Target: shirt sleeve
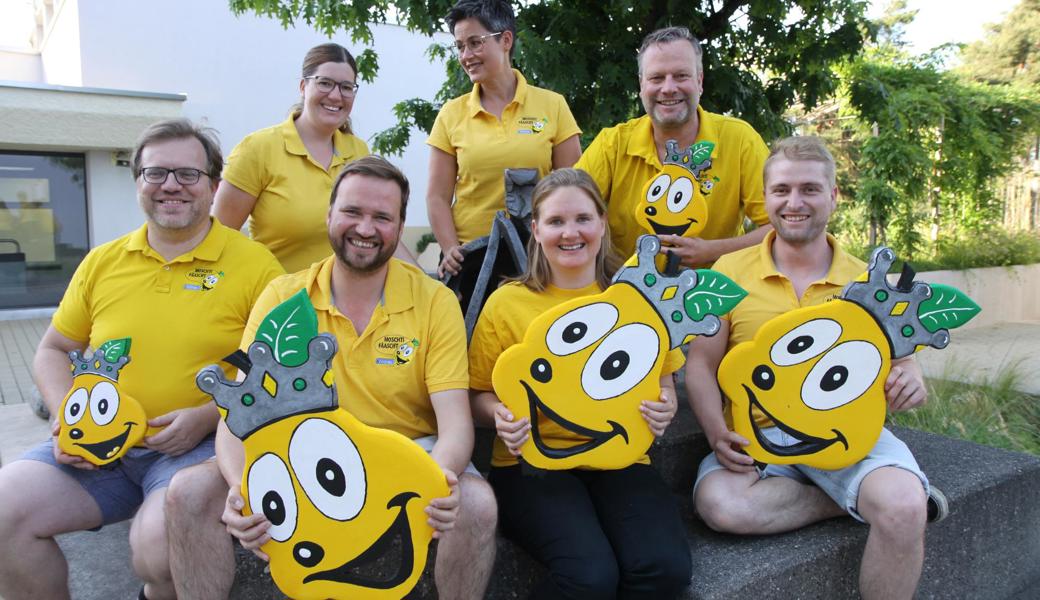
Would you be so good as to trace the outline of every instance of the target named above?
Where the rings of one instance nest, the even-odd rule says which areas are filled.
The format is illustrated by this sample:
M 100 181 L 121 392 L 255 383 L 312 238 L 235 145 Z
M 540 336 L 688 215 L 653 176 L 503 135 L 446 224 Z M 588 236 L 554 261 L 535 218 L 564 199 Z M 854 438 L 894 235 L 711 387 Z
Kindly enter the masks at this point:
M 493 391 L 492 377 L 494 366 L 504 349 L 500 334 L 495 327 L 499 310 L 499 305 L 493 293 L 478 318 L 471 340 L 469 351 L 470 376 L 469 387 L 475 390 L 484 391 Z
M 741 167 L 741 199 L 744 209 L 744 213 L 751 221 L 760 226 L 768 223 L 768 216 L 765 210 L 763 176 L 764 164 L 769 152 L 765 143 L 757 132 L 751 130 L 748 135 L 748 139 L 742 150 Z
M 445 104 L 438 113 L 429 137 L 427 140 L 427 144 L 443 151 L 453 156 L 456 156 L 456 150 L 449 137 L 446 122 L 448 118 L 447 114 L 451 109 L 451 104 Z
M 92 322 L 89 295 L 91 274 L 94 262 L 92 252 L 84 259 L 76 270 L 55 313 L 52 318 L 52 324 L 57 331 L 67 338 L 81 342 L 88 342 L 90 337 Z
M 610 192 L 614 166 L 613 156 L 607 134 L 605 130 L 600 132 L 584 152 L 574 167 L 587 172 L 597 184 L 604 202 L 610 204 Z
M 468 389 L 469 376 L 466 349 L 466 330 L 459 303 L 452 293 L 446 287 L 440 286 L 434 296 L 429 314 L 430 321 L 428 347 L 426 354 L 425 381 L 428 393 L 432 394 L 442 391 L 454 389 Z
M 239 347 L 242 351 L 247 352 L 250 344 L 254 341 L 259 325 L 266 315 L 276 306 L 282 302 L 277 284 L 277 278 L 267 285 L 260 294 L 253 306 L 246 324 Z
M 558 125 L 556 129 L 556 134 L 553 140 L 553 146 L 557 145 L 569 139 L 575 135 L 580 135 L 581 131 L 566 101 L 562 96 L 557 94 L 558 103 L 557 120 Z
M 682 368 L 685 362 L 685 355 L 680 348 L 673 348 L 666 355 L 662 371 L 662 375 L 672 374 Z
M 263 162 L 260 149 L 254 134 L 250 134 L 243 139 L 232 151 L 227 160 L 222 176 L 224 180 L 253 197 L 258 197 L 268 184 L 262 168 Z

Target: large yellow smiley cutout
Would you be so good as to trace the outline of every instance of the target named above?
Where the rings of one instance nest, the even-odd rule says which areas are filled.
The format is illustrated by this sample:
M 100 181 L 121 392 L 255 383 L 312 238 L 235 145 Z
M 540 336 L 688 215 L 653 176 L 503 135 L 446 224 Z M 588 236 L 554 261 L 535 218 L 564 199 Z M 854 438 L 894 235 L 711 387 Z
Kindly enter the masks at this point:
M 104 466 L 119 460 L 132 447 L 141 441 L 147 429 L 147 416 L 140 404 L 119 389 L 118 378 L 120 369 L 129 362 L 130 338 L 108 341 L 89 357 L 74 351 L 69 354 L 72 363 L 73 383 L 60 408 L 58 446 L 66 454 L 79 457 L 95 465 Z
M 244 382 L 228 383 L 217 366 L 206 367 L 197 376 L 198 387 L 213 395 L 231 432 L 242 439 L 246 457 L 241 491 L 248 504 L 243 513 L 262 512 L 271 523 L 270 540 L 260 548 L 269 555 L 272 578 L 284 594 L 298 600 L 335 598 L 394 599 L 405 597 L 416 584 L 424 568 L 433 531 L 426 521 L 424 510 L 432 499 L 450 494 L 443 471 L 418 444 L 395 432 L 369 427 L 339 407 L 329 362 L 337 349 L 332 335 L 311 332 L 313 312 L 306 295 L 297 294 L 275 309 L 264 320 L 273 327 L 260 329 L 248 353 L 251 365 Z M 303 347 L 297 340 L 309 341 Z
M 638 408 L 642 400 L 659 400 L 661 374 L 666 353 L 697 335 L 713 335 L 719 330 L 718 314 L 724 313 L 746 295 L 738 286 L 715 272 L 686 270 L 671 278 L 659 273 L 653 263 L 661 244 L 655 236 L 641 236 L 636 264 L 621 269 L 612 285 L 600 294 L 571 300 L 543 313 L 530 324 L 522 342 L 507 349 L 497 360 L 491 379 L 497 396 L 519 418 L 531 419 L 531 434 L 521 449 L 523 460 L 536 467 L 548 469 L 594 468 L 615 469 L 630 465 L 645 454 L 654 437 Z
M 697 180 L 700 173 L 711 166 L 710 154 L 715 145 L 710 142 L 700 142 L 681 152 L 676 140 L 667 140 L 666 145 L 666 154 L 662 170 L 653 176 L 643 187 L 640 198 L 634 209 L 633 217 L 646 233 L 654 235 L 671 235 L 697 237 L 705 228 L 708 217 L 708 205 Z
M 893 359 L 907 356 L 925 345 L 943 349 L 949 342 L 948 328 L 960 326 L 980 311 L 975 303 L 952 287 L 912 282 L 913 272 L 905 269 L 903 279 L 894 287 L 884 277 L 895 258 L 891 250 L 880 247 L 873 255 L 866 279 L 848 284 L 838 300 L 785 313 L 765 323 L 751 341 L 737 345 L 724 358 L 719 368 L 719 385 L 732 403 L 734 430 L 750 442 L 746 453 L 762 463 L 801 464 L 829 470 L 846 467 L 864 458 L 877 442 L 886 416 L 885 384 Z M 786 444 L 775 443 L 762 434 L 762 427 L 775 426 L 785 434 Z

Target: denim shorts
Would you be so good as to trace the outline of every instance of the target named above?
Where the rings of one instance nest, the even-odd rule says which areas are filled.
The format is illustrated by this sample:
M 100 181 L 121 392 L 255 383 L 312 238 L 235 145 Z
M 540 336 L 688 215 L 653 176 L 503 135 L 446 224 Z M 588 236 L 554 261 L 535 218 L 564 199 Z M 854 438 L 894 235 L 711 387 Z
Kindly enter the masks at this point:
M 53 453 L 53 437 L 27 451 L 21 458 L 50 464 L 75 479 L 93 498 L 100 508 L 105 525 L 131 518 L 147 496 L 154 491 L 168 486 L 174 474 L 180 470 L 202 462 L 214 456 L 214 435 L 210 434 L 191 450 L 178 456 L 171 456 L 141 447 L 131 448 L 120 460 L 95 470 L 85 470 L 57 463 Z
M 758 468 L 760 479 L 778 476 L 790 478 L 804 484 L 812 483 L 816 485 L 854 518 L 863 521 L 856 509 L 860 484 L 870 472 L 883 467 L 897 467 L 912 473 L 920 479 L 926 494 L 929 488 L 928 480 L 907 446 L 886 428 L 883 428 L 878 441 L 865 458 L 851 466 L 836 470 L 825 470 L 803 465 L 767 465 Z M 697 487 L 705 476 L 712 472 L 725 468 L 713 452 L 704 458 L 699 467 L 693 493 L 695 497 Z M 791 445 L 798 441 L 774 426 L 761 431 L 772 442 L 779 445 Z

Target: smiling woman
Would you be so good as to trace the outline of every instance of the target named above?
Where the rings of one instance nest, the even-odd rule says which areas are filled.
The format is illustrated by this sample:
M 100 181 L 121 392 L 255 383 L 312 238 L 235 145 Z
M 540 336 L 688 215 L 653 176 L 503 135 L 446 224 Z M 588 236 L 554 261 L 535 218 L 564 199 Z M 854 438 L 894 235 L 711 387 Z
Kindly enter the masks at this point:
M 367 144 L 352 133 L 349 116 L 358 90 L 356 61 L 348 50 L 334 42 L 310 48 L 304 59 L 299 86 L 301 101 L 283 123 L 249 134 L 231 153 L 216 199 L 215 215 L 226 225 L 239 229 L 248 218 L 251 237 L 268 247 L 288 272 L 296 272 L 332 254 L 326 229 L 326 218 L 332 184 L 341 166 L 369 153 Z

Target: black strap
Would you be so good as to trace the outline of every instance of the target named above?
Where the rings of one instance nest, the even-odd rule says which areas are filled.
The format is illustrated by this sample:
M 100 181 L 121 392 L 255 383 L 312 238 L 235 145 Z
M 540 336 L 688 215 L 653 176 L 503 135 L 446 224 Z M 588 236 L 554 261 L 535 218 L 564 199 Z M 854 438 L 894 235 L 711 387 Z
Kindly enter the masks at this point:
M 896 286 L 897 290 L 904 293 L 907 293 L 911 291 L 914 278 L 916 273 L 912 266 L 907 262 L 903 262 L 902 271 Z
M 224 357 L 223 361 L 237 368 L 244 373 L 248 374 L 251 369 L 252 363 L 247 353 L 239 349 L 225 357 Z

